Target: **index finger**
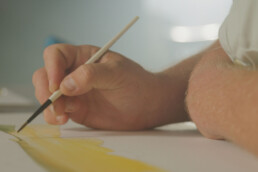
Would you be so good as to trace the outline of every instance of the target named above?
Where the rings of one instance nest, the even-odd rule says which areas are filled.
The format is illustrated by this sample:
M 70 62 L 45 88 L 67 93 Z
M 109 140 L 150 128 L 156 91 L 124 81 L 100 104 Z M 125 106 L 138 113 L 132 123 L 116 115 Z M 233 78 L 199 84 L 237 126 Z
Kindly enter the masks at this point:
M 64 44 L 53 44 L 55 45 L 48 46 L 44 51 L 44 55 L 43 53 L 45 66 L 49 82 L 49 88 L 50 92 L 53 92 L 58 89 L 59 85 L 64 77 L 65 77 L 65 72 L 73 63 L 75 59 L 76 55 L 77 49 L 75 46 Z
M 49 82 L 49 88 L 50 92 L 54 92 L 58 89 L 61 82 L 66 75 L 74 70 L 79 66 L 87 61 L 99 48 L 94 46 L 84 45 L 80 46 L 76 46 L 67 44 L 55 44 L 46 48 L 44 52 L 44 57 L 45 67 L 47 74 Z

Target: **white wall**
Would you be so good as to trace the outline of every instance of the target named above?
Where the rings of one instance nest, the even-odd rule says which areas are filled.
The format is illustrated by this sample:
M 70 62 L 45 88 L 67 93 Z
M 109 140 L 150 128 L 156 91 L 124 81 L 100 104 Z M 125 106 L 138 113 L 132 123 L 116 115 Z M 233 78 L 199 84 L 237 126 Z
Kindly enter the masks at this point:
M 31 77 L 34 71 L 43 65 L 42 53 L 44 48 L 44 42 L 47 37 L 51 35 L 56 36 L 73 44 L 91 44 L 101 46 L 118 32 L 129 21 L 135 16 L 139 15 L 140 19 L 111 49 L 119 52 L 143 65 L 146 68 L 153 71 L 159 71 L 175 63 L 191 54 L 196 52 L 211 43 L 211 41 L 207 41 L 188 43 L 177 43 L 172 41 L 169 34 L 171 27 L 179 25 L 190 26 L 195 26 L 213 23 L 221 23 L 227 14 L 231 4 L 231 0 L 126 0 L 21 0 L 0 0 L 0 86 L 21 84 L 26 86 L 26 88 L 32 88 L 31 81 Z

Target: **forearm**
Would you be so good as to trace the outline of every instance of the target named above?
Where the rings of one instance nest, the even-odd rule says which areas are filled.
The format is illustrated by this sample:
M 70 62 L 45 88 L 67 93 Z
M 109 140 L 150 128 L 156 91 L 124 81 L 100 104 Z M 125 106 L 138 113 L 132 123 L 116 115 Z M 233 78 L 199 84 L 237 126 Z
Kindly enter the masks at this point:
M 258 82 L 258 72 L 245 69 L 235 66 L 230 60 L 222 49 L 221 49 L 201 60 L 194 70 L 190 80 L 187 102 L 190 115 L 203 135 L 210 138 L 221 139 L 226 139 L 236 143 L 253 152 L 258 153 L 258 139 L 257 135 L 258 127 L 257 123 L 258 121 L 258 109 L 257 105 L 258 99 L 258 88 L 257 90 Z
M 185 107 L 185 97 L 189 79 L 191 73 L 195 66 L 199 61 L 204 54 L 212 50 L 217 48 L 219 45 L 217 40 L 215 43 L 205 50 L 193 56 L 162 72 L 157 74 L 164 80 L 160 82 L 166 83 L 164 84 L 166 88 L 163 88 L 164 92 L 164 97 L 166 97 L 166 99 L 162 102 L 166 105 L 160 106 L 160 107 L 166 110 L 165 114 L 167 123 L 173 123 L 178 122 L 189 121 L 189 117 Z

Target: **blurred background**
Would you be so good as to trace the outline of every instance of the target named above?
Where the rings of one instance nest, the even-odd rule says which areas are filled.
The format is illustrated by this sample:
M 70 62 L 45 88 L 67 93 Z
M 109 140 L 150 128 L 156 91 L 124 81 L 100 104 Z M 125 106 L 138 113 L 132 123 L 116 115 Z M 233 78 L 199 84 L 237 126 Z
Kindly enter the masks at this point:
M 148 70 L 155 72 L 160 71 L 182 60 L 206 47 L 216 40 L 219 27 L 229 12 L 232 0 L 21 0 L 0 0 L 0 87 L 11 89 L 35 101 L 34 95 L 34 91 L 31 80 L 34 71 L 44 65 L 42 54 L 45 47 L 54 42 L 63 42 L 76 45 L 85 44 L 90 44 L 98 46 L 102 46 L 116 34 L 136 15 L 140 16 L 140 20 L 110 49 L 116 51 L 139 63 Z

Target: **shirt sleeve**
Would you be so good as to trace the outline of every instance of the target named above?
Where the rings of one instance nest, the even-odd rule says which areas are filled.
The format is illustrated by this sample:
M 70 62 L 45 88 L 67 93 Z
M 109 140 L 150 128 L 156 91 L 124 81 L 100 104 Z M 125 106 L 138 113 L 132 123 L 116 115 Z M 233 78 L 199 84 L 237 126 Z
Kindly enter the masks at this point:
M 258 63 L 258 0 L 234 0 L 230 12 L 225 20 L 222 25 L 219 31 L 219 40 L 222 47 L 234 63 L 240 64 L 244 66 L 251 66 L 255 67 Z

